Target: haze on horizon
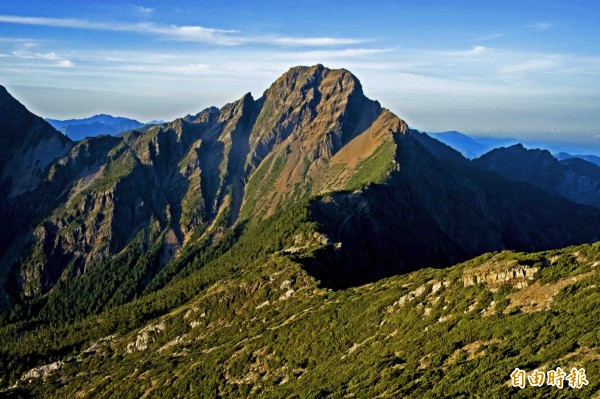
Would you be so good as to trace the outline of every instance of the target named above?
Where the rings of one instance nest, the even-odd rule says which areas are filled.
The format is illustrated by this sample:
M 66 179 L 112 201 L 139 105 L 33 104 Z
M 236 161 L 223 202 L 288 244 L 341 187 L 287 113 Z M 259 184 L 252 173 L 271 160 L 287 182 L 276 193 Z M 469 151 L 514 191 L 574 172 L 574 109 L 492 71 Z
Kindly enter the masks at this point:
M 79 118 L 102 112 L 144 120 L 159 119 L 170 120 L 208 107 L 234 101 L 250 90 L 257 99 L 271 82 L 292 66 L 322 63 L 331 68 L 347 68 L 360 78 L 366 95 L 379 101 L 417 129 L 429 131 L 455 130 L 478 135 L 510 135 L 529 139 L 583 142 L 600 147 L 600 4 L 594 1 L 482 1 L 478 2 L 462 1 L 336 1 L 324 3 L 312 0 L 294 3 L 252 2 L 186 2 L 112 2 L 59 0 L 51 2 L 40 1 L 0 3 L 0 83 L 36 114 L 57 119 Z

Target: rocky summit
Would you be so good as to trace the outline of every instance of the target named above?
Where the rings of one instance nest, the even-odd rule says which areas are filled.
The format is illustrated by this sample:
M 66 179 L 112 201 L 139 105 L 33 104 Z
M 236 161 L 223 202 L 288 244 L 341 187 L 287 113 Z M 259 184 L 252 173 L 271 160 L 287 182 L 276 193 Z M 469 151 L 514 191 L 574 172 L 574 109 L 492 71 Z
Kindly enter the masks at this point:
M 443 383 L 454 396 L 473 394 L 476 388 L 459 382 L 473 371 L 504 380 L 510 372 L 508 363 L 489 363 L 501 354 L 539 368 L 573 355 L 584 364 L 597 356 L 596 339 L 581 325 L 580 339 L 548 326 L 551 312 L 567 312 L 568 290 L 596 295 L 598 249 L 591 245 L 563 250 L 556 249 L 600 240 L 600 208 L 596 197 L 584 194 L 597 185 L 597 170 L 578 161 L 550 161 L 545 154 L 522 154 L 528 175 L 514 174 L 515 157 L 501 154 L 527 151 L 520 148 L 494 151 L 472 162 L 444 144 L 409 127 L 403 120 L 364 95 L 360 81 L 349 71 L 318 66 L 290 68 L 256 100 L 250 93 L 220 108 L 213 107 L 164 124 L 132 130 L 123 135 L 90 137 L 74 142 L 31 113 L 2 88 L 0 92 L 0 217 L 4 228 L 0 236 L 0 393 L 13 396 L 82 397 L 115 397 L 129 391 L 135 397 L 329 397 L 383 397 L 444 395 Z M 524 354 L 524 337 L 515 338 L 510 326 L 525 323 L 550 335 L 533 338 L 540 348 L 550 348 L 549 336 L 565 340 L 566 350 Z M 329 369 L 339 371 L 339 377 L 325 381 Z M 500 387 L 483 386 L 492 397 Z M 543 251 L 533 255 L 508 251 Z

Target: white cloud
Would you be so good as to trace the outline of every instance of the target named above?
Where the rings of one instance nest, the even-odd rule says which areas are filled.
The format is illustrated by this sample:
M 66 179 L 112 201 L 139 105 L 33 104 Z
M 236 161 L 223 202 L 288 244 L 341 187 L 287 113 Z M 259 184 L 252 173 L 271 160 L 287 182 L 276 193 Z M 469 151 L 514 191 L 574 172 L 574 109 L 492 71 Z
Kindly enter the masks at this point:
M 8 37 L 0 37 L 0 43 L 24 43 L 29 42 L 33 43 L 37 41 L 36 40 L 28 38 Z
M 72 61 L 65 59 L 66 60 L 62 60 L 57 63 L 56 66 L 69 68 L 74 66 L 74 64 Z
M 445 57 L 461 57 L 466 56 L 468 57 L 476 55 L 480 55 L 489 50 L 486 46 L 477 45 L 468 50 L 460 50 L 444 51 L 440 51 L 439 54 Z
M 389 48 L 346 48 L 348 49 L 332 50 L 320 50 L 297 52 L 287 52 L 281 55 L 289 59 L 332 59 L 343 59 L 370 56 L 383 53 L 387 53 L 395 51 L 397 49 Z
M 480 54 L 486 51 L 486 47 L 482 46 L 475 46 L 470 50 L 464 53 L 468 55 L 476 54 Z
M 38 47 L 38 43 L 26 42 L 17 46 L 15 50 L 12 51 L 11 55 L 15 58 L 23 60 L 31 60 L 54 61 L 53 63 L 49 64 L 50 66 L 67 67 L 73 67 L 74 63 L 70 60 L 60 55 L 53 51 L 47 52 L 32 51 L 32 49 Z
M 149 15 L 153 13 L 154 11 L 154 9 L 149 7 L 139 6 L 141 5 L 135 5 L 134 8 L 140 13 L 144 15 Z
M 258 43 L 273 44 L 287 46 L 327 46 L 344 45 L 362 43 L 366 41 L 364 40 L 324 37 L 315 37 L 299 38 L 283 36 L 279 37 L 273 36 L 272 37 L 266 36 L 264 37 L 257 37 L 249 38 L 249 41 Z
M 20 50 L 16 50 L 12 52 L 13 56 L 23 59 L 31 59 L 54 60 L 60 60 L 61 58 L 54 52 L 42 53 L 36 52 L 32 52 Z
M 198 26 L 160 25 L 152 23 L 136 23 L 132 24 L 95 22 L 82 19 L 60 18 L 28 17 L 9 15 L 0 15 L 0 22 L 20 24 L 67 28 L 129 32 L 158 35 L 168 39 L 195 42 L 201 42 L 225 45 L 262 44 L 285 46 L 331 46 L 364 43 L 363 39 L 320 37 L 293 37 L 277 35 L 255 36 L 246 36 L 237 30 L 231 30 L 217 29 Z

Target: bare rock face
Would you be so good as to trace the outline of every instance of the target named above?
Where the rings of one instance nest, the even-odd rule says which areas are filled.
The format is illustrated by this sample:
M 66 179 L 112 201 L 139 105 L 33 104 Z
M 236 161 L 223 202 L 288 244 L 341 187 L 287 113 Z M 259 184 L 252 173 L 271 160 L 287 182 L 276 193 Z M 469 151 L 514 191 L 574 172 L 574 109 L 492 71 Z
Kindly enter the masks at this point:
M 164 323 L 160 323 L 156 325 L 152 325 L 148 326 L 141 330 L 134 341 L 128 344 L 126 349 L 126 353 L 132 353 L 136 351 L 141 351 L 146 350 L 151 343 L 155 341 L 156 337 L 164 332 L 166 327 Z
M 535 277 L 540 268 L 537 266 L 519 265 L 515 260 L 507 264 L 498 263 L 490 262 L 479 267 L 466 270 L 463 275 L 463 282 L 464 286 L 472 286 L 482 284 L 489 288 L 492 292 L 497 290 L 501 285 L 508 285 L 520 289 L 526 287 Z
M 0 85 L 0 205 L 0 221 L 3 226 L 11 226 L 11 229 L 3 229 L 0 233 L 0 256 L 4 252 L 17 233 L 27 225 L 29 220 L 36 217 L 45 208 L 44 196 L 32 195 L 25 195 L 36 191 L 43 182 L 44 171 L 51 163 L 68 152 L 74 143 L 56 130 L 41 118 L 30 113 L 24 106 L 11 96 L 5 88 Z
M 24 236 L 36 220 L 53 206 L 56 196 L 63 188 L 52 189 L 45 180 L 44 176 L 48 169 L 57 159 L 65 155 L 74 146 L 73 142 L 55 130 L 41 118 L 30 113 L 24 106 L 11 96 L 5 88 L 0 85 L 0 223 L 3 227 L 0 231 L 0 308 L 8 307 L 8 300 L 5 295 L 6 278 L 15 259 L 21 255 L 27 240 Z
M 65 363 L 62 361 L 58 361 L 53 363 L 34 368 L 30 370 L 23 375 L 20 380 L 23 381 L 27 381 L 33 379 L 42 378 L 46 378 L 52 373 L 63 368 Z

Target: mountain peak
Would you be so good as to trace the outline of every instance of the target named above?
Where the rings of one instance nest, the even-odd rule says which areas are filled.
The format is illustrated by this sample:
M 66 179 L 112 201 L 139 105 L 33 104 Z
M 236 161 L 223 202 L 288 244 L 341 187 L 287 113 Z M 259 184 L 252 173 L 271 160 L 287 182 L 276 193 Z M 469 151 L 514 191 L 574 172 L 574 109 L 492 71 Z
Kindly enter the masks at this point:
M 331 69 L 326 67 L 321 64 L 317 64 L 312 66 L 300 66 L 292 67 L 279 78 L 272 85 L 267 91 L 275 87 L 286 87 L 292 90 L 299 88 L 308 88 L 318 86 L 320 82 L 326 79 L 339 86 L 340 91 L 355 92 L 363 96 L 362 86 L 359 80 L 349 71 L 345 69 Z
M 259 100 L 261 110 L 253 130 L 251 146 L 259 151 L 257 158 L 261 160 L 267 149 L 284 140 L 298 140 L 297 145 L 299 152 L 305 153 L 310 162 L 322 156 L 329 158 L 351 139 L 369 127 L 383 113 L 380 104 L 364 96 L 361 85 L 357 78 L 345 69 L 330 69 L 318 64 L 313 66 L 297 66 L 288 70 L 267 89 Z
M 519 143 L 506 147 L 508 149 L 519 150 L 526 150 L 522 143 Z

